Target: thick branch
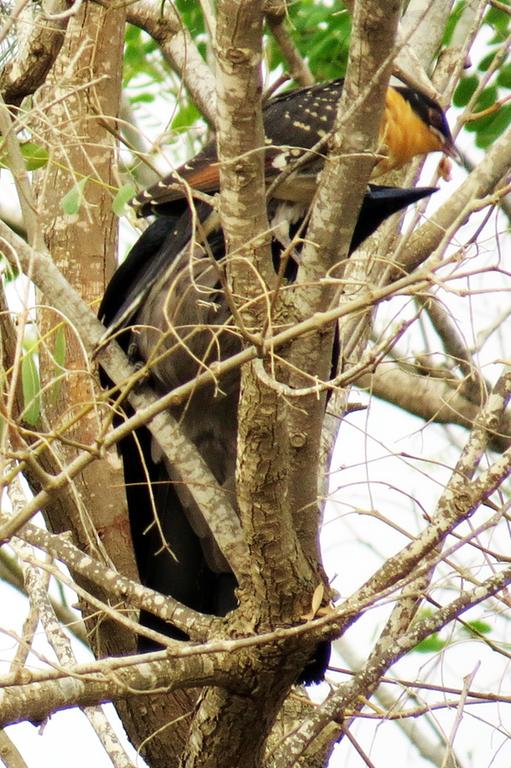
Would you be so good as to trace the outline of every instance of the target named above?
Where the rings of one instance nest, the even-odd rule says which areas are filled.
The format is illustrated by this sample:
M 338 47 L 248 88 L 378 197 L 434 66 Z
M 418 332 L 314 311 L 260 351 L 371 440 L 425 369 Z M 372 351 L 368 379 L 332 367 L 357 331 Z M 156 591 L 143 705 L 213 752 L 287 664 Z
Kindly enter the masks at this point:
M 508 172 L 511 160 L 511 127 L 492 145 L 479 165 L 461 185 L 456 191 L 410 239 L 405 253 L 400 253 L 398 263 L 399 269 L 410 272 L 418 267 L 438 246 L 454 220 L 466 210 L 470 213 L 470 206 L 471 202 L 492 193 L 496 186 Z
M 211 510 L 211 524 L 219 544 L 237 572 L 243 573 L 243 545 L 236 516 L 231 507 L 228 494 L 220 488 L 194 446 L 184 437 L 178 424 L 168 413 L 159 413 L 147 427 L 153 432 L 163 451 L 172 463 L 179 468 L 190 483 L 190 488 L 206 517 Z M 4 245 L 4 251 L 8 259 L 29 273 L 33 270 L 33 279 L 41 290 L 50 297 L 52 305 L 63 314 L 80 333 L 81 339 L 90 355 L 104 337 L 104 329 L 57 269 L 47 253 L 33 251 L 26 243 L 12 233 L 4 224 L 0 221 L 0 235 L 12 243 L 16 249 L 16 258 Z M 101 363 L 111 380 L 121 385 L 135 375 L 133 368 L 128 364 L 125 356 L 115 344 L 111 344 L 99 354 Z M 157 414 L 164 406 L 158 407 L 158 398 L 147 387 L 143 392 L 135 391 L 127 395 L 134 409 L 152 404 Z M 75 474 L 94 459 L 94 454 L 83 454 L 73 461 Z M 23 520 L 13 519 L 1 533 L 7 537 L 15 533 L 15 528 L 27 520 L 28 516 Z M 46 502 L 42 499 L 28 506 L 33 514 Z M 73 476 L 73 470 L 70 466 L 69 478 Z M 136 418 L 131 427 L 137 425 Z M 106 438 L 105 445 L 111 444 Z
M 25 11 L 20 28 L 30 26 L 30 32 L 28 36 L 22 36 L 21 45 L 14 58 L 6 64 L 0 75 L 0 90 L 6 103 L 18 106 L 26 96 L 33 94 L 43 83 L 61 48 L 64 38 L 67 25 L 72 12 L 67 14 L 63 13 L 68 7 L 67 3 L 60 0 L 50 0 L 45 4 L 45 15 L 40 11 L 36 14 L 32 7 Z M 29 26 L 27 14 L 34 15 Z M 57 14 L 52 19 L 48 18 L 46 14 Z
M 182 689 L 214 684 L 228 684 L 233 675 L 222 670 L 229 668 L 229 657 L 225 654 L 199 654 L 179 659 L 179 652 L 171 658 L 152 662 L 143 662 L 140 657 L 135 657 L 136 666 L 124 662 L 122 668 L 109 660 L 104 663 L 105 673 L 81 673 L 63 676 L 61 680 L 14 685 L 0 690 L 0 723 L 4 726 L 22 721 L 36 722 L 45 720 L 54 712 L 77 706 L 91 706 L 136 696 L 153 695 L 163 690 L 167 693 Z
M 466 611 L 505 588 L 511 582 L 511 568 L 487 579 L 480 587 L 473 590 L 462 592 L 457 599 L 435 612 L 433 616 L 415 623 L 412 628 L 395 642 L 382 649 L 379 654 L 370 657 L 370 662 L 351 680 L 340 685 L 336 691 L 308 718 L 300 726 L 281 746 L 274 757 L 275 763 L 280 768 L 292 768 L 297 756 L 301 754 L 314 737 L 332 720 L 336 720 L 349 707 L 356 706 L 358 698 L 365 695 L 365 691 L 372 689 L 388 668 L 428 636 L 437 631 Z
M 210 123 L 214 126 L 216 122 L 215 101 L 215 82 L 211 72 L 200 55 L 194 41 L 179 15 L 174 4 L 168 3 L 163 4 L 149 0 L 139 0 L 139 2 L 127 5 L 127 18 L 129 22 L 144 29 L 158 43 L 169 62 L 182 78 L 193 100 Z
M 454 381 L 420 374 L 411 370 L 409 366 L 401 366 L 396 362 L 384 361 L 372 374 L 361 377 L 357 382 L 357 386 L 368 389 L 375 396 L 425 420 L 441 424 L 456 424 L 471 429 L 481 408 L 463 394 L 463 382 L 459 381 L 458 386 L 454 386 Z M 493 449 L 501 452 L 509 447 L 511 436 L 511 416 L 504 413 L 501 422 L 490 437 L 490 444 Z
M 155 591 L 125 577 L 86 554 L 61 535 L 51 534 L 42 529 L 28 524 L 22 530 L 19 537 L 34 546 L 50 554 L 62 562 L 73 572 L 81 575 L 94 584 L 104 589 L 109 596 L 119 598 L 135 608 L 151 611 L 165 620 L 171 622 L 194 638 L 204 638 L 212 627 L 214 620 L 206 618 L 187 608 L 171 597 L 164 596 Z
M 313 206 L 296 287 L 293 293 L 289 319 L 293 324 L 330 306 L 339 287 L 324 279 L 326 275 L 340 273 L 334 267 L 347 257 L 349 245 L 374 161 L 385 92 L 392 67 L 392 53 L 400 12 L 400 2 L 386 3 L 355 3 L 354 24 L 346 79 L 336 118 L 334 134 Z M 292 449 L 289 457 L 294 474 L 290 480 L 291 506 L 295 517 L 294 524 L 307 557 L 311 563 L 318 563 L 317 534 L 319 520 L 318 491 L 321 431 L 324 412 L 324 398 L 311 395 L 300 399 L 298 406 L 290 414 L 289 432 Z M 305 386 L 301 371 L 314 378 L 325 380 L 329 375 L 332 356 L 333 330 L 333 325 L 328 330 L 302 339 L 294 344 L 287 358 L 296 371 L 289 383 L 296 388 Z

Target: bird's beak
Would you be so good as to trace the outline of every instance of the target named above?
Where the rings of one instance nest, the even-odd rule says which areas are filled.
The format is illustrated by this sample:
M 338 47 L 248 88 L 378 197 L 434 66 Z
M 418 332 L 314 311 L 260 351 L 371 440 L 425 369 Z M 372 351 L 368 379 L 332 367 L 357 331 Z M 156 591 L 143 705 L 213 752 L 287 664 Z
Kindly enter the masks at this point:
M 450 136 L 448 139 L 444 137 L 444 143 L 443 141 L 442 151 L 448 156 L 457 162 L 461 164 L 462 160 L 461 156 L 455 145 L 453 140 Z
M 447 126 L 445 125 L 442 131 L 431 125 L 429 128 L 430 132 L 436 137 L 440 144 L 439 151 L 442 151 L 446 155 L 461 164 L 462 164 L 462 158 L 456 147 L 453 139 Z

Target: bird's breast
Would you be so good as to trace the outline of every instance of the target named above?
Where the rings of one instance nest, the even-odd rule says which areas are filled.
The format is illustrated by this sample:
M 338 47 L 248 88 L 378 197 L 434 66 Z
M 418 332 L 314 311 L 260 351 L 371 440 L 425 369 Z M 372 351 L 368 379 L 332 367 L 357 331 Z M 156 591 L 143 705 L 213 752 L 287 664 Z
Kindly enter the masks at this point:
M 431 130 L 429 126 L 415 113 L 408 102 L 393 88 L 387 89 L 386 104 L 379 137 L 379 153 L 386 155 L 385 159 L 379 161 L 373 175 L 377 176 L 393 169 L 398 168 L 410 161 L 413 157 L 442 149 L 441 141 Z

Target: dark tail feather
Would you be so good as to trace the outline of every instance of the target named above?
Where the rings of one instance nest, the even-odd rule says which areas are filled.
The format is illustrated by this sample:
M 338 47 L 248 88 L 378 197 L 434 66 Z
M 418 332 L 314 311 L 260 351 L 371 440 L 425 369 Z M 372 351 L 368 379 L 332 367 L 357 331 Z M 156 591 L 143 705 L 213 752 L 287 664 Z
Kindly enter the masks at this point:
M 145 428 L 136 431 L 136 439 L 131 435 L 119 443 L 123 460 L 131 531 L 141 583 L 162 593 L 167 594 L 194 610 L 207 614 L 221 616 L 233 609 L 236 604 L 235 592 L 236 581 L 233 575 L 213 573 L 207 566 L 198 538 L 189 523 L 163 463 L 154 463 L 151 458 L 151 435 Z M 185 639 L 183 633 L 147 612 L 141 612 L 140 620 L 142 625 L 177 639 Z M 139 650 L 154 650 L 154 643 L 140 637 Z M 152 486 L 152 499 L 149 492 L 148 479 Z M 155 514 L 159 520 L 159 526 L 155 524 Z
M 350 248 L 350 253 L 354 251 L 366 238 L 373 234 L 385 219 L 419 200 L 429 196 L 438 190 L 432 187 L 412 188 L 399 188 L 373 185 L 369 185 L 369 189 L 364 197 L 358 220 L 354 230 Z

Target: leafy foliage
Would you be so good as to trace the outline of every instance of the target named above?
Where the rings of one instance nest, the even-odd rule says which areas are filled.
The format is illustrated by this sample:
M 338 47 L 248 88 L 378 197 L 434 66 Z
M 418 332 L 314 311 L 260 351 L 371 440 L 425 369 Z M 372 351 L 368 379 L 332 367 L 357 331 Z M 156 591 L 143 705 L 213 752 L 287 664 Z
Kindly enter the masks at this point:
M 38 347 L 37 343 L 29 342 L 25 342 L 25 351 L 21 362 L 22 387 L 24 403 L 24 410 L 21 418 L 31 426 L 36 426 L 39 422 L 41 411 L 40 386 L 40 380 L 37 362 L 37 353 Z
M 46 148 L 34 142 L 27 141 L 19 144 L 20 150 L 26 165 L 26 170 L 30 172 L 42 168 L 48 163 L 49 157 L 49 153 Z M 6 153 L 2 148 L 0 151 L 0 166 L 7 168 L 9 167 L 9 161 Z
M 154 40 L 147 35 L 139 28 L 128 24 L 126 28 L 123 82 L 124 87 L 127 88 L 134 85 L 133 81 L 145 76 L 150 83 L 154 82 L 158 83 L 162 81 L 161 69 L 153 63 L 154 54 L 160 55 L 159 50 Z M 145 92 L 143 100 L 154 100 L 154 96 Z M 129 99 L 131 100 L 140 98 L 135 95 Z
M 444 639 L 438 632 L 433 633 L 418 644 L 414 649 L 415 652 L 422 653 L 436 653 L 443 650 L 453 643 L 458 641 L 467 637 L 476 638 L 481 636 L 490 634 L 492 630 L 491 626 L 486 622 L 480 619 L 476 619 L 471 621 L 465 622 L 461 625 L 460 632 L 454 636 L 450 635 L 449 637 Z M 419 612 L 417 620 L 431 617 L 434 613 L 428 609 L 424 609 Z
M 465 124 L 465 129 L 475 135 L 476 146 L 482 149 L 488 148 L 506 129 L 511 123 L 511 104 L 505 103 L 511 96 L 509 92 L 511 85 L 511 61 L 505 61 L 505 43 L 509 30 L 509 15 L 497 8 L 491 8 L 486 15 L 484 28 L 491 36 L 487 45 L 482 48 L 483 54 L 469 75 L 462 78 L 454 94 L 453 104 L 461 109 L 467 107 L 475 96 L 475 102 L 471 105 L 473 114 L 485 113 Z
M 122 185 L 116 194 L 112 203 L 112 209 L 116 215 L 120 216 L 124 214 L 127 203 L 132 199 L 136 192 L 135 186 L 130 181 L 123 185 Z
M 316 79 L 322 81 L 344 76 L 346 68 L 351 27 L 351 18 L 342 3 L 326 4 L 318 3 L 313 0 L 289 4 L 289 19 L 292 38 L 301 55 L 307 62 Z M 268 62 L 271 72 L 285 66 L 280 49 L 271 37 L 268 41 Z
M 75 184 L 63 197 L 61 201 L 61 205 L 64 212 L 68 215 L 76 215 L 80 209 L 82 203 L 85 186 L 89 180 L 89 177 L 84 177 Z

